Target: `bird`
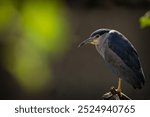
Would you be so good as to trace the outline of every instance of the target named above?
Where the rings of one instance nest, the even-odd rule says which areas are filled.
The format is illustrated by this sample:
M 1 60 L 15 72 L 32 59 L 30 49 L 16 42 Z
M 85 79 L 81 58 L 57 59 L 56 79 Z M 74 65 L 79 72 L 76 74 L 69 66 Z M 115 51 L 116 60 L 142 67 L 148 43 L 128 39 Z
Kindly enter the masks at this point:
M 141 89 L 144 85 L 145 81 L 145 77 L 141 63 L 138 55 L 137 51 L 130 41 L 122 34 L 118 31 L 113 29 L 102 28 L 93 32 L 89 37 L 89 38 L 81 42 L 78 46 L 79 47 L 84 46 L 82 45 L 90 44 L 95 45 L 96 49 L 98 52 L 102 57 L 107 65 L 111 70 L 115 76 L 116 77 L 118 78 L 118 86 L 116 90 L 117 90 L 119 96 L 122 96 L 122 82 L 125 81 L 131 85 L 134 89 Z

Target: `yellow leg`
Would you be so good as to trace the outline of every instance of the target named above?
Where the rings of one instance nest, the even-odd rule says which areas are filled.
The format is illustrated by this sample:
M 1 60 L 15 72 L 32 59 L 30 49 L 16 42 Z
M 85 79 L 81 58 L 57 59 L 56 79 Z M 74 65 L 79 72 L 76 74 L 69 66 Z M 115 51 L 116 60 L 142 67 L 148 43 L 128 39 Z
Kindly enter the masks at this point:
M 118 86 L 117 90 L 120 97 L 122 96 L 121 91 L 122 93 L 122 79 L 119 78 L 118 85 Z

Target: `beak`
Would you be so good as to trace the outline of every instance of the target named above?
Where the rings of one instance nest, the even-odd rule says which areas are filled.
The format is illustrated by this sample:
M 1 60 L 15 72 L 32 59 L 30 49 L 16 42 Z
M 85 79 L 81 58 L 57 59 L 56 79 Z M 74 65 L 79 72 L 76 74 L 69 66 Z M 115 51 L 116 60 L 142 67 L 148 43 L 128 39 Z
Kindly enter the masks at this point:
M 87 39 L 82 42 L 78 45 L 78 48 L 87 44 L 92 42 L 93 40 L 93 38 L 91 37 Z

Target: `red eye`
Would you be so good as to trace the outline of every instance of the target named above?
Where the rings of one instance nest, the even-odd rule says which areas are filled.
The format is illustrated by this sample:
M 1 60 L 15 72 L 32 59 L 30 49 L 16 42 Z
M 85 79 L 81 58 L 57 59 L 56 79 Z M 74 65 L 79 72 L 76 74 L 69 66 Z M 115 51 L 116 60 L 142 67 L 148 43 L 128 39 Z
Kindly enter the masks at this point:
M 101 36 L 99 34 L 95 36 L 95 38 L 99 38 Z

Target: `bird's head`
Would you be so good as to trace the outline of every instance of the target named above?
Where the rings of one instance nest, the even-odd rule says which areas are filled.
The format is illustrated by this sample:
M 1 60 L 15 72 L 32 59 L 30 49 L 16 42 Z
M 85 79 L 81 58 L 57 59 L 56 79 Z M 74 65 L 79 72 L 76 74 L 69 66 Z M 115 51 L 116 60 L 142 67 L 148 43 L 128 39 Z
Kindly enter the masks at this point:
M 80 43 L 78 47 L 80 47 L 89 43 L 89 44 L 98 45 L 100 44 L 101 40 L 105 34 L 109 32 L 111 30 L 109 29 L 99 29 L 95 31 L 90 35 L 90 37 L 89 38 Z

